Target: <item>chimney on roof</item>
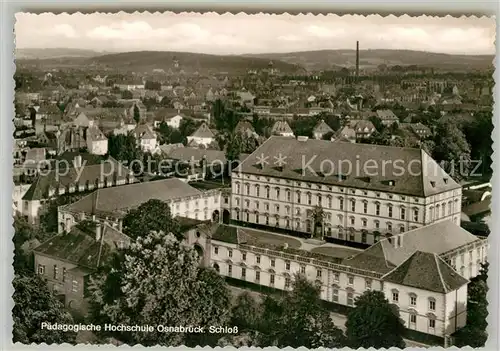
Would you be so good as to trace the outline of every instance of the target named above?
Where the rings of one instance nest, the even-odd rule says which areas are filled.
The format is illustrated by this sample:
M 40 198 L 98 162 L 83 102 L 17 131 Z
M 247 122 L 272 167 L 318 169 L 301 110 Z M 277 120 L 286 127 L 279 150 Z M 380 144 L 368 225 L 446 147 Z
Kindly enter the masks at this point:
M 359 41 L 357 41 L 356 44 L 356 80 L 358 79 L 359 75 Z
M 82 167 L 82 156 L 80 155 L 76 155 L 74 158 L 74 166 L 75 168 L 79 168 Z
M 95 231 L 95 235 L 96 241 L 99 241 L 101 239 L 102 231 L 102 225 L 99 221 L 98 223 L 97 221 Z

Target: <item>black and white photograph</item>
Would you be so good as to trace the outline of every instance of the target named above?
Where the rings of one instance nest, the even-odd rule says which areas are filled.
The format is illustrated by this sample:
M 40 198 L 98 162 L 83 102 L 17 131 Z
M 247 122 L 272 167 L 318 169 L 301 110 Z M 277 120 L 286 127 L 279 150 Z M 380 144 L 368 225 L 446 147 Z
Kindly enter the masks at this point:
M 205 347 L 379 348 L 483 347 L 488 340 L 489 288 L 489 240 L 492 229 L 492 148 L 496 23 L 494 17 L 385 16 L 195 12 L 39 13 L 20 12 L 15 15 L 15 52 L 13 138 L 13 274 L 12 344 L 121 345 Z

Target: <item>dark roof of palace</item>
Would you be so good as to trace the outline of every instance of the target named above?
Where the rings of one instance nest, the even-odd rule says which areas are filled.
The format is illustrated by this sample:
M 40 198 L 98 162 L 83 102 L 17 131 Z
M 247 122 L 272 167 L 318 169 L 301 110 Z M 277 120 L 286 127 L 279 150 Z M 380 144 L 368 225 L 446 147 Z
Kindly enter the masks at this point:
M 238 166 L 234 171 L 244 173 L 309 182 L 396 193 L 413 196 L 423 197 L 455 189 L 461 188 L 425 151 L 419 149 L 341 142 L 333 143 L 329 141 L 272 136 Z M 283 162 L 279 168 L 276 162 L 280 157 Z M 261 161 L 263 157 L 265 162 Z

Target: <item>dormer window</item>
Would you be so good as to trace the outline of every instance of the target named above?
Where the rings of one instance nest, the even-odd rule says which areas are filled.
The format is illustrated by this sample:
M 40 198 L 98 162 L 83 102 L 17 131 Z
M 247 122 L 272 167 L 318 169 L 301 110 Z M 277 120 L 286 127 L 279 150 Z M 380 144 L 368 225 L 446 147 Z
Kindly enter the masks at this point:
M 434 188 L 436 184 L 435 181 L 430 181 L 431 186 Z
M 448 184 L 448 178 L 443 178 L 444 183 L 447 184 Z

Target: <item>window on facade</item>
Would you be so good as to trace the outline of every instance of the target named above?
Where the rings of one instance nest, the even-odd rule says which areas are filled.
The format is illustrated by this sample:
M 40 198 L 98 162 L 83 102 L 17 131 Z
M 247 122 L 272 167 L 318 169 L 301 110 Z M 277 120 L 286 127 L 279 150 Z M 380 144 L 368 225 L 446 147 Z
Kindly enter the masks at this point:
M 354 212 L 356 211 L 356 200 L 352 199 L 354 200 L 351 200 L 351 211 Z
M 317 278 L 321 278 L 322 276 L 322 270 L 318 269 L 317 272 Z
M 301 265 L 300 268 L 300 272 L 301 274 L 305 274 L 305 269 L 307 268 L 303 265 Z
M 45 266 L 40 264 L 38 266 L 38 274 L 43 275 L 45 274 Z
M 296 192 L 297 198 L 297 203 L 300 204 L 301 202 L 301 192 L 299 191 Z
M 436 303 L 435 299 L 431 298 L 429 300 L 429 310 L 434 311 L 435 311 L 436 307 Z
M 429 328 L 434 329 L 435 327 L 435 319 L 429 319 Z
M 445 204 L 442 205 L 441 216 L 444 217 L 445 217 L 446 213 L 445 215 Z
M 416 306 L 417 302 L 417 296 L 415 295 L 410 295 L 410 305 L 412 306 Z
M 404 225 L 400 225 L 400 233 L 402 233 L 406 230 L 405 229 Z
M 246 221 L 249 222 L 249 212 L 246 212 Z
M 280 206 L 279 205 L 275 205 L 275 210 L 278 214 L 280 210 Z
M 230 263 L 228 266 L 228 275 L 231 276 L 232 274 L 232 266 Z
M 333 288 L 332 293 L 332 301 L 334 302 L 338 302 L 339 298 L 339 290 L 337 288 Z
M 72 292 L 77 292 L 78 290 L 78 282 L 77 280 L 73 280 L 72 283 Z
M 275 276 L 276 275 L 272 274 L 270 276 L 270 285 L 274 285 L 275 281 Z
M 290 287 L 291 283 L 290 278 L 286 277 L 288 278 L 285 278 L 285 287 L 284 285 L 285 289 L 291 288 Z
M 259 197 L 260 195 L 260 186 L 258 185 L 255 186 L 256 192 L 256 196 Z
M 322 206 L 322 198 L 321 194 L 317 194 L 317 204 L 318 206 Z
M 246 268 L 241 268 L 241 275 L 242 279 L 245 279 L 246 277 Z
M 391 217 L 393 216 L 393 207 L 392 205 L 388 205 L 388 216 Z
M 362 221 L 362 226 L 365 227 L 367 226 L 367 219 L 363 218 Z
M 54 279 L 58 279 L 58 269 L 57 265 L 54 265 L 53 270 L 53 277 Z
M 242 261 L 246 261 L 247 253 L 246 252 L 242 252 Z
M 377 220 L 374 221 L 375 227 L 377 229 L 381 228 L 380 227 L 380 222 Z
M 228 255 L 230 258 L 233 257 L 233 251 L 230 249 L 228 249 Z
M 351 241 L 355 241 L 355 236 L 353 232 L 350 232 L 349 235 L 349 240 Z
M 255 274 L 255 279 L 258 283 L 260 280 L 260 271 L 256 271 Z
M 266 187 L 266 198 L 268 198 L 269 200 L 270 196 L 270 188 L 268 187 Z
M 380 216 L 380 203 L 377 203 L 375 204 L 376 208 L 375 214 L 378 216 Z
M 259 217 L 260 217 L 259 213 L 256 213 L 255 216 L 255 220 L 256 224 L 259 224 Z
M 353 285 L 354 283 L 354 278 L 353 276 L 349 276 L 348 279 L 348 283 L 349 285 Z
M 265 224 L 268 225 L 269 225 L 269 217 L 267 214 L 265 217 Z
M 240 220 L 240 211 L 238 210 L 236 210 L 236 220 Z
M 417 222 L 418 222 L 419 216 L 419 211 L 418 209 L 414 209 L 414 221 Z
M 340 277 L 340 273 L 338 272 L 334 272 L 333 275 L 334 277 L 334 281 L 339 282 Z
M 332 197 L 330 196 L 328 196 L 328 207 L 331 208 L 332 208 Z
M 343 210 L 344 206 L 344 200 L 343 198 L 339 198 L 339 209 Z
M 405 220 L 406 210 L 403 206 L 401 209 L 400 216 L 401 220 Z
M 392 301 L 396 303 L 399 302 L 399 293 L 397 291 L 393 291 L 392 294 Z
M 67 275 L 67 271 L 65 267 L 63 267 L 62 278 L 62 282 L 65 282 L 66 280 Z
M 236 183 L 236 192 L 237 194 L 240 193 L 240 184 L 238 183 Z
M 312 203 L 312 195 L 309 193 L 308 192 L 307 197 L 308 205 L 311 205 Z
M 368 208 L 368 204 L 365 200 L 363 203 L 363 213 L 365 213 L 365 215 L 368 211 L 367 212 Z
M 271 267 L 275 267 L 275 259 L 271 259 L 270 261 L 271 263 Z
M 258 201 L 255 201 L 255 205 L 256 209 L 259 209 L 260 206 L 258 205 L 260 205 Z
M 279 201 L 280 195 L 280 189 L 278 188 L 274 189 L 276 190 L 276 199 L 278 199 Z
M 353 306 L 354 304 L 354 294 L 352 292 L 348 292 L 347 295 L 347 305 L 349 306 Z
M 416 314 L 410 314 L 410 324 L 416 324 L 417 318 Z
M 372 286 L 372 280 L 370 279 L 366 279 L 365 282 L 365 287 L 367 290 L 371 290 Z

